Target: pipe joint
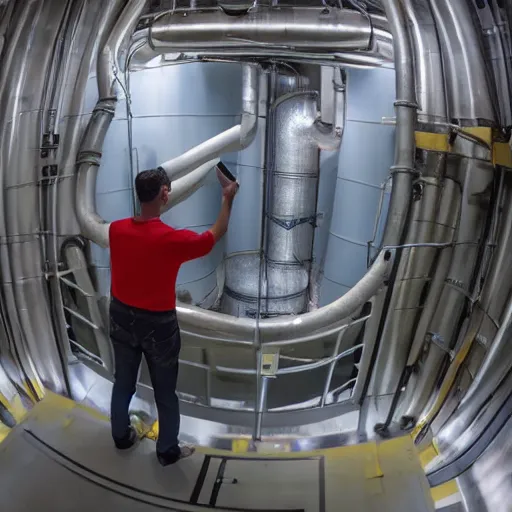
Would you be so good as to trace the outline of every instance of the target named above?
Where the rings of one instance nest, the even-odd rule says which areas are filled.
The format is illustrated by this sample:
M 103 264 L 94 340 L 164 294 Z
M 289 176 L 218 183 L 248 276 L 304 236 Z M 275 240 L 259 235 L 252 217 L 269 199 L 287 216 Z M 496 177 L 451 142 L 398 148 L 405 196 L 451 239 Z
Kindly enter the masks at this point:
M 93 151 L 83 150 L 79 152 L 77 158 L 76 163 L 79 173 L 82 168 L 82 164 L 87 164 L 92 165 L 98 167 L 100 166 L 101 162 L 102 153 Z

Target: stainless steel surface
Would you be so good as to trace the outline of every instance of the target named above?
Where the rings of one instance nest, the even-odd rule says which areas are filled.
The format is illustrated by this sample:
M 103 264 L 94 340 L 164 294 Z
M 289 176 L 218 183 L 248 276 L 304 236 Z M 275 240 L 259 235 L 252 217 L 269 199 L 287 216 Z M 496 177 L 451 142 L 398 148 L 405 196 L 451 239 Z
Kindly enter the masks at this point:
M 393 59 L 392 39 L 386 18 L 377 14 L 363 16 L 358 12 L 309 6 L 310 7 L 285 6 L 275 9 L 264 6 L 245 15 L 235 17 L 226 15 L 219 9 L 186 9 L 166 12 L 156 16 L 150 27 L 137 31 L 132 39 L 130 52 L 134 69 L 159 62 L 161 66 L 174 62 L 200 59 L 204 60 L 221 58 L 238 60 L 249 59 L 266 60 L 270 58 L 290 61 L 323 64 L 344 64 L 348 66 L 378 66 L 391 63 Z M 187 23 L 187 31 L 183 33 L 183 22 Z M 153 38 L 153 29 L 159 33 Z M 237 37 L 236 33 L 243 33 L 243 37 Z
M 512 455 L 511 432 L 512 420 L 509 420 L 487 449 L 471 468 L 458 478 L 458 484 L 460 488 L 466 512 L 509 512 L 512 490 L 511 479 L 511 466 L 510 462 Z
M 391 193 L 382 241 L 383 245 L 398 246 L 407 241 L 405 230 L 411 204 L 413 179 L 415 172 L 415 144 L 414 131 L 416 127 L 417 110 L 414 68 L 411 45 L 407 30 L 404 8 L 401 2 L 386 1 L 383 5 L 392 30 L 395 51 L 396 97 L 395 107 L 396 112 L 395 153 L 394 163 L 391 169 Z M 377 395 L 384 395 L 395 391 L 403 371 L 403 367 L 407 354 L 396 345 L 396 338 L 392 337 L 388 343 L 393 343 L 391 350 L 387 350 L 388 345 L 381 342 L 380 348 L 381 352 L 380 363 L 376 372 L 371 375 L 375 382 L 373 393 Z M 383 307 L 383 315 L 388 315 L 388 307 L 391 311 L 396 304 L 398 292 L 389 297 L 393 287 L 382 290 L 377 300 L 379 309 Z M 375 317 L 370 320 L 369 331 L 373 337 L 381 338 L 385 325 L 381 318 Z M 395 265 L 403 264 L 401 250 L 398 250 Z M 398 357 L 396 352 L 402 352 Z
M 149 41 L 151 46 L 162 53 L 169 52 L 194 51 L 223 49 L 242 50 L 248 48 L 258 47 L 270 50 L 284 46 L 304 51 L 312 50 L 327 52 L 362 50 L 368 49 L 370 45 L 371 29 L 367 19 L 359 13 L 350 10 L 324 9 L 317 7 L 283 8 L 277 9 L 258 9 L 241 16 L 228 16 L 219 9 L 207 11 L 169 13 L 157 18 L 150 26 Z
M 451 118 L 457 120 L 461 123 L 494 123 L 496 116 L 490 93 L 492 89 L 489 80 L 481 44 L 476 33 L 471 11 L 475 7 L 469 2 L 461 2 L 456 8 L 454 3 L 447 0 L 431 0 L 430 4 L 438 30 L 443 57 L 445 78 L 447 87 L 448 109 Z

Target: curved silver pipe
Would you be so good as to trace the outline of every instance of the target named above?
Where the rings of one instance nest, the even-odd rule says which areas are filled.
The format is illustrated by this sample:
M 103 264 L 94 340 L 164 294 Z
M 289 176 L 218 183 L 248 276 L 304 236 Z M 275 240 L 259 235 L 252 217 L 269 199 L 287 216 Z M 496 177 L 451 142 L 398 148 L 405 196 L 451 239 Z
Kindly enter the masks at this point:
M 391 195 L 386 223 L 382 241 L 383 246 L 399 246 L 403 242 L 407 218 L 409 214 L 412 191 L 412 183 L 414 170 L 416 111 L 417 107 L 416 98 L 414 68 L 404 9 L 401 1 L 385 0 L 382 3 L 391 27 L 393 37 L 396 79 L 396 98 L 395 106 L 396 114 L 395 155 L 394 164 L 391 169 L 392 183 Z M 385 369 L 391 366 L 395 369 L 392 379 L 395 383 L 403 368 L 396 368 L 402 361 L 396 361 L 396 351 L 382 344 L 378 353 L 377 365 Z M 396 303 L 396 298 L 392 301 L 393 295 L 388 299 L 388 288 L 377 297 L 375 307 L 377 311 L 383 311 L 382 315 L 387 315 L 387 310 Z M 366 329 L 375 340 L 381 338 L 381 329 L 386 328 L 381 323 L 381 315 L 371 316 Z M 384 392 L 392 380 L 378 376 L 378 372 L 372 372 L 378 379 L 373 381 L 372 393 L 378 395 Z M 395 264 L 399 263 L 399 256 Z
M 115 82 L 120 79 L 122 72 L 120 68 L 120 59 L 123 46 L 134 31 L 135 27 L 146 4 L 146 0 L 132 1 L 134 0 L 128 0 L 105 44 L 101 49 L 97 62 L 97 76 L 99 96 L 100 101 L 106 99 L 116 97 L 116 91 Z
M 500 114 L 500 121 L 502 126 L 509 126 L 512 122 L 510 79 L 512 79 L 510 63 L 510 49 L 505 38 L 510 35 L 505 27 L 505 22 L 498 6 L 491 8 L 489 3 L 482 8 L 475 9 L 477 15 L 479 19 L 485 45 L 487 51 L 488 63 L 494 78 L 494 86 L 492 92 L 492 97 L 497 110 Z
M 388 250 L 382 252 L 365 276 L 341 298 L 326 306 L 314 311 L 298 316 L 290 316 L 267 319 L 257 321 L 249 318 L 238 318 L 202 309 L 197 307 L 178 305 L 177 309 L 180 326 L 186 330 L 193 330 L 198 327 L 205 330 L 228 335 L 238 340 L 253 340 L 255 329 L 259 329 L 261 342 L 275 341 L 308 334 L 340 322 L 353 314 L 374 295 L 378 292 L 383 283 L 387 279 L 394 260 L 394 251 Z
M 401 244 L 410 203 L 411 195 L 412 175 L 414 171 L 415 138 L 414 133 L 416 122 L 416 112 L 417 108 L 414 71 L 411 47 L 409 40 L 405 15 L 402 4 L 394 0 L 383 0 L 382 4 L 388 18 L 393 36 L 396 78 L 396 121 L 395 162 L 391 170 L 392 176 L 392 189 L 389 208 L 383 240 L 383 246 L 396 246 Z
M 429 4 L 427 0 L 403 0 L 404 7 L 408 23 L 409 34 L 413 45 L 416 82 L 416 90 L 418 105 L 418 123 L 447 123 L 447 114 L 446 95 L 443 77 L 443 68 L 437 30 Z
M 439 34 L 443 58 L 449 111 L 451 119 L 456 119 L 463 125 L 467 123 L 474 125 L 475 121 L 480 124 L 487 123 L 494 123 L 496 115 L 491 97 L 487 92 L 493 90 L 492 84 L 488 84 L 488 76 L 484 56 L 481 50 L 481 44 L 477 42 L 474 24 L 471 13 L 472 6 L 467 2 L 456 2 L 445 0 L 430 0 L 431 7 Z
M 419 417 L 418 430 L 429 424 L 439 411 L 454 381 L 457 370 L 468 353 L 463 350 L 445 374 L 443 385 L 435 387 L 440 379 L 439 371 L 451 350 L 457 345 L 465 347 L 472 343 L 482 323 L 480 308 L 473 308 L 473 314 L 467 322 L 468 328 L 463 341 L 459 342 L 457 330 L 469 297 L 471 301 L 474 287 L 474 277 L 479 261 L 480 242 L 483 237 L 488 207 L 485 203 L 473 199 L 488 192 L 495 176 L 491 164 L 480 159 L 480 148 L 472 142 L 462 141 L 458 137 L 455 143 L 465 147 L 464 152 L 466 158 L 457 157 L 451 159 L 450 169 L 454 176 L 462 185 L 462 198 L 460 220 L 448 272 L 428 327 L 428 347 L 419 340 L 419 345 L 426 348 L 419 376 L 413 382 L 418 388 L 415 398 L 408 405 L 407 416 Z M 486 81 L 486 69 L 481 44 L 475 44 L 478 38 L 471 16 L 471 6 L 463 3 L 454 9 L 449 0 L 430 0 L 435 21 L 439 31 L 444 67 L 447 78 L 447 96 L 449 108 L 449 117 L 457 119 L 461 125 L 494 124 L 495 114 Z
M 346 9 L 327 9 L 320 7 L 282 7 L 278 9 L 263 8 L 252 10 L 242 16 L 228 16 L 220 9 L 196 11 L 178 11 L 161 16 L 150 25 L 149 45 L 161 53 L 225 49 L 240 50 L 257 47 L 272 50 L 287 47 L 292 47 L 299 51 L 311 51 L 329 53 L 344 51 L 366 50 L 370 48 L 372 28 L 367 18 L 358 12 Z
M 390 394 L 395 392 L 403 369 L 406 365 L 419 314 L 422 307 L 421 298 L 429 281 L 429 275 L 438 250 L 431 247 L 412 247 L 403 249 L 394 284 L 393 294 L 390 300 L 389 311 L 381 338 L 387 341 L 382 347 L 376 364 L 375 379 L 378 394 Z M 435 26 L 426 0 L 402 0 L 413 50 L 416 88 L 419 100 L 418 121 L 433 122 L 440 120 L 447 122 L 441 59 Z M 427 243 L 442 243 L 451 242 L 457 217 L 453 217 L 452 204 L 453 198 L 451 186 L 443 187 L 438 177 L 444 170 L 445 156 L 423 151 L 417 162 L 417 167 L 422 170 L 422 178 L 415 181 L 416 193 L 411 210 L 411 219 L 405 232 L 404 245 Z
M 171 180 L 178 180 L 199 167 L 224 153 L 241 150 L 249 146 L 253 141 L 257 131 L 258 121 L 258 104 L 259 70 L 257 66 L 246 64 L 242 66 L 242 118 L 241 123 L 202 143 L 181 155 L 160 165 L 167 173 Z M 172 202 L 165 207 L 164 211 L 178 203 Z M 179 196 L 175 191 L 174 193 L 175 198 Z

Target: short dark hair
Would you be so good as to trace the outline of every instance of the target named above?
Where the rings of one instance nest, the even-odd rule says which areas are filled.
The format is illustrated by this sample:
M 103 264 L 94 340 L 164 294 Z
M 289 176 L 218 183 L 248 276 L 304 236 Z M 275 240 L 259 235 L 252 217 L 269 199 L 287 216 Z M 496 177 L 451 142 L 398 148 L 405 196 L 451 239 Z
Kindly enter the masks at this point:
M 160 167 L 157 168 L 143 171 L 136 176 L 135 185 L 136 192 L 140 203 L 147 203 L 152 201 L 157 197 L 161 190 L 162 186 L 168 186 L 170 189 L 170 181 L 164 169 Z

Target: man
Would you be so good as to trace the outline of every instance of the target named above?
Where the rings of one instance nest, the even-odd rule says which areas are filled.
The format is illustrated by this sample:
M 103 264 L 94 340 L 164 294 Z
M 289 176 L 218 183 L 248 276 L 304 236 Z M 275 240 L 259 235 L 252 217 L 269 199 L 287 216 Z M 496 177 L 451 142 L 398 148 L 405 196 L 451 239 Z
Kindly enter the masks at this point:
M 159 462 L 166 466 L 192 454 L 194 449 L 177 444 L 180 420 L 178 399 L 175 392 L 178 374 L 178 359 L 181 345 L 180 334 L 176 313 L 175 283 L 180 266 L 187 261 L 206 256 L 227 231 L 232 204 L 239 185 L 232 183 L 223 188 L 223 200 L 219 216 L 211 229 L 201 234 L 186 230 L 176 230 L 163 223 L 160 219 L 161 208 L 169 201 L 171 184 L 164 170 L 159 168 L 139 173 L 135 181 L 136 192 L 141 206 L 141 216 L 113 222 L 109 230 L 112 281 L 112 299 L 110 309 L 110 332 L 115 358 L 115 381 L 112 394 L 111 411 L 112 435 L 117 449 L 129 449 L 137 439 L 136 432 L 130 424 L 129 405 L 135 391 L 139 366 L 143 353 L 147 362 L 154 391 L 159 420 L 159 436 L 156 448 Z

